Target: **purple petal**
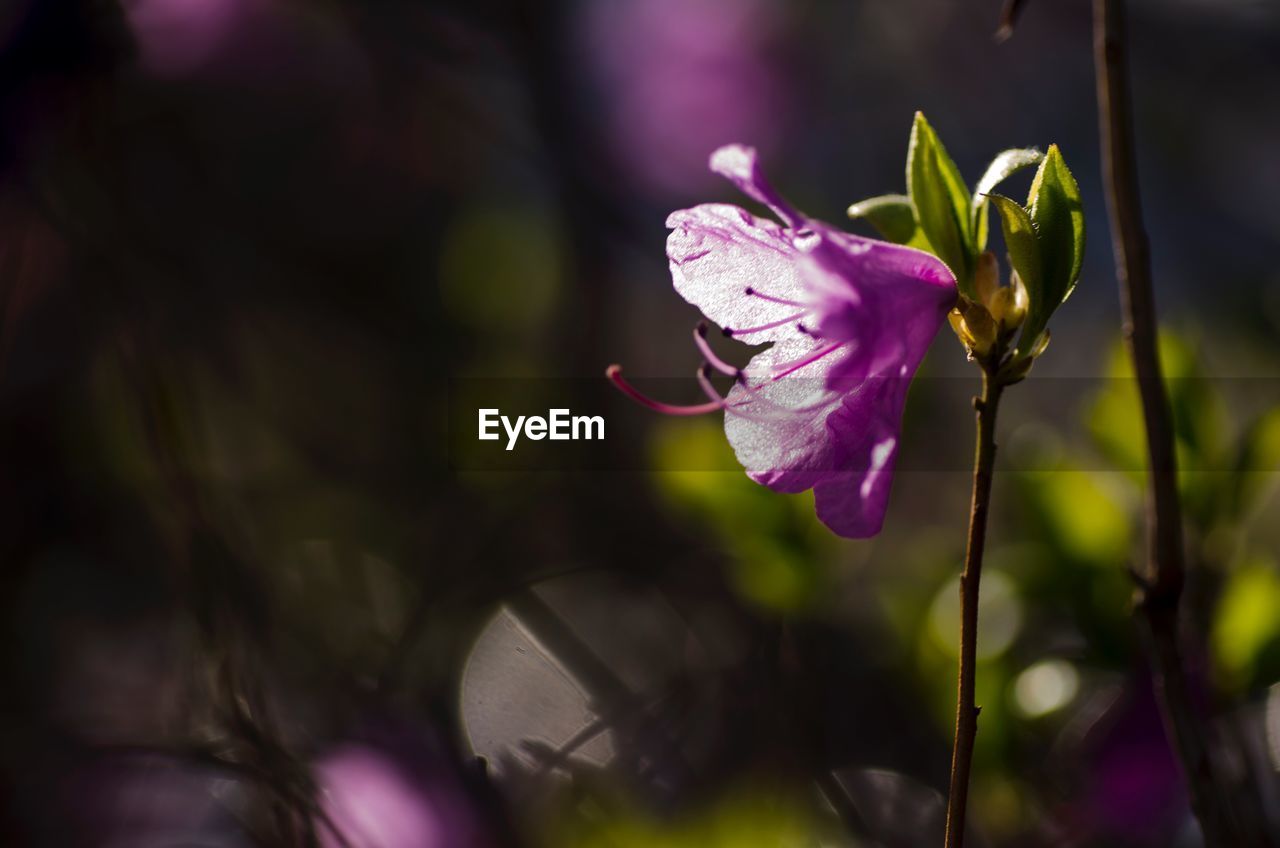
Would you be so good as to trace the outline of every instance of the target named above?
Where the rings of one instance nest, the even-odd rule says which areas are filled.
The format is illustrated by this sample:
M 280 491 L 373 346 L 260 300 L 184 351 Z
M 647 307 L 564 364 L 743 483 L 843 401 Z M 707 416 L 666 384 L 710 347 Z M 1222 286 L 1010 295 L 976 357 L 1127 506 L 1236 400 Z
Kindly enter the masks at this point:
M 789 231 L 773 221 L 757 218 L 736 205 L 708 204 L 671 213 L 666 222 L 672 230 L 666 243 L 673 283 L 678 293 L 721 327 L 732 329 L 735 337 L 754 344 L 802 335 L 787 319 L 807 310 L 801 303 L 806 297 L 796 259 L 798 255 Z
M 835 444 L 835 466 L 854 470 L 850 472 L 839 471 L 828 476 L 814 486 L 815 504 L 819 519 L 837 534 L 852 538 L 867 538 L 880 532 L 886 514 L 900 437 L 902 414 L 910 377 L 871 378 L 860 392 L 847 397 L 841 407 L 828 417 L 826 423 Z
M 804 258 L 802 279 L 815 310 L 817 331 L 826 338 L 854 341 L 869 348 L 870 374 L 899 374 L 909 377 L 914 372 L 956 298 L 955 280 L 948 267 L 934 256 L 912 248 L 854 236 L 817 223 L 817 239 Z M 851 375 L 836 373 L 831 375 L 834 380 L 846 379 Z
M 730 144 L 717 149 L 710 157 L 709 166 L 712 171 L 730 180 L 745 194 L 770 208 L 786 223 L 793 228 L 800 227 L 805 219 L 773 189 L 763 174 L 758 162 L 758 156 L 755 148 L 737 144 Z
M 850 537 L 874 536 L 883 524 L 900 435 L 902 413 L 909 383 L 956 297 L 953 278 L 942 264 L 927 254 L 890 244 L 849 237 L 817 224 L 818 242 L 796 260 L 823 338 L 813 342 L 814 349 L 840 344 L 840 349 L 754 392 L 738 386 L 728 395 L 733 408 L 726 417 L 726 434 L 750 477 L 782 493 L 814 489 L 819 518 L 838 534 Z M 755 375 L 777 368 L 781 353 L 776 346 L 754 358 L 748 372 Z
M 841 401 L 840 395 L 826 388 L 826 375 L 848 351 L 839 350 L 796 373 L 773 382 L 766 382 L 751 390 L 738 384 L 730 392 L 727 399 L 732 408 L 726 415 L 726 435 L 737 457 L 753 480 L 780 492 L 796 493 L 807 490 L 830 474 L 835 464 L 834 445 L 825 422 Z M 752 358 L 748 373 L 767 373 L 777 360 L 774 348 Z

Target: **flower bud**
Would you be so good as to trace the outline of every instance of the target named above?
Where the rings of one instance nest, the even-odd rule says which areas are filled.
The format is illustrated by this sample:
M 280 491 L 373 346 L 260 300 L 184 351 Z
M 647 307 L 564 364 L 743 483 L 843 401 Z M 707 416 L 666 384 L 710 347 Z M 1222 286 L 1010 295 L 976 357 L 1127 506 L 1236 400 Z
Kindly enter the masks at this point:
M 995 343 L 998 331 L 998 327 L 992 316 L 984 306 L 962 299 L 960 305 L 948 312 L 948 319 L 955 333 L 971 354 L 981 356 L 987 354 Z
M 1020 304 L 1017 295 L 1017 290 L 1012 286 L 999 288 L 988 302 L 988 307 L 992 317 L 1004 330 L 1013 330 L 1022 324 L 1026 316 L 1025 296 Z
M 992 298 L 999 289 L 999 266 L 995 254 L 990 251 L 984 251 L 978 257 L 974 280 L 975 288 L 979 302 L 990 306 Z

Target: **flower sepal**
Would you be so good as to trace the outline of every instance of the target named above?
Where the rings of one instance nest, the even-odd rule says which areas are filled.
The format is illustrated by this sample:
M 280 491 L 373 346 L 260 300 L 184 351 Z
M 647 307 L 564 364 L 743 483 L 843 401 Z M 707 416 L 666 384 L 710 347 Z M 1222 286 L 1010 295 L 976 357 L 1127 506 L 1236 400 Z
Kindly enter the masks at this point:
M 1004 386 L 1012 385 L 1022 381 L 1027 377 L 1038 357 L 1044 353 L 1050 341 L 1050 331 L 1045 329 L 1036 339 L 1026 354 L 1015 354 L 1007 358 L 996 372 L 996 379 Z
M 953 330 L 965 348 L 970 360 L 980 361 L 988 358 L 995 348 L 1000 337 L 1000 326 L 984 305 L 961 297 L 956 306 L 948 314 L 948 320 Z

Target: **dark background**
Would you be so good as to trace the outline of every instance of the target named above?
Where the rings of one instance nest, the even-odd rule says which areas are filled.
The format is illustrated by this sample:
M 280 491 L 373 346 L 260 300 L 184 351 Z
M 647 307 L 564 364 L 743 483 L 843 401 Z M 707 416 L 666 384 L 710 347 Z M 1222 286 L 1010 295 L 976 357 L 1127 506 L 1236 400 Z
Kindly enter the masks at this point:
M 1155 709 L 1131 610 L 1127 568 L 1140 551 L 1141 439 L 1135 399 L 1116 347 L 1119 321 L 1098 163 L 1088 3 L 1029 0 L 1013 40 L 995 43 L 998 2 L 712 0 L 413 2 L 409 0 L 0 0 L 0 693 L 0 843 L 63 846 L 343 844 L 358 846 L 936 845 L 954 701 L 954 589 L 967 515 L 971 369 L 948 332 L 934 346 L 908 409 L 904 455 L 884 534 L 864 543 L 835 540 L 813 518 L 810 496 L 775 496 L 734 471 L 718 420 L 665 420 L 636 406 L 611 406 L 609 456 L 584 471 L 547 450 L 538 470 L 493 472 L 450 460 L 449 385 L 501 378 L 537 407 L 594 403 L 610 361 L 639 376 L 688 379 L 699 361 L 688 337 L 697 316 L 671 289 L 663 250 L 668 210 L 736 195 L 704 167 L 711 149 L 731 141 L 757 145 L 774 183 L 808 213 L 838 223 L 850 201 L 904 189 L 903 163 L 913 111 L 923 109 L 971 182 L 1003 147 L 1059 143 L 1082 188 L 1090 240 L 1079 290 L 1054 318 L 1052 348 L 1006 403 L 983 613 L 979 701 L 984 705 L 971 804 L 977 845 L 1198 845 Z M 1147 0 L 1130 4 L 1139 163 L 1179 431 L 1194 566 L 1186 617 L 1193 678 L 1244 809 L 1273 831 L 1280 823 L 1280 581 L 1276 505 L 1280 212 L 1280 7 L 1263 0 Z

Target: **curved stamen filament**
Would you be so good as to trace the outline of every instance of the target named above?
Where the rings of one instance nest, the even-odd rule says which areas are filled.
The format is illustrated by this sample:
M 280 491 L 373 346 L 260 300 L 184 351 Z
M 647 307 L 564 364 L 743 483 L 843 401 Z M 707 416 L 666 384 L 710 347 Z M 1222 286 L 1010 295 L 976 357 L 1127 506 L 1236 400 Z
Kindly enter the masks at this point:
M 781 319 L 751 328 L 733 328 L 725 327 L 722 332 L 727 336 L 738 336 L 745 335 L 777 328 L 795 322 L 809 314 L 810 310 L 806 310 Z
M 621 391 L 637 403 L 661 413 L 671 415 L 688 416 L 706 414 L 721 410 L 724 406 L 724 401 L 693 405 L 674 405 L 655 400 L 642 393 L 623 378 L 621 365 L 613 364 L 606 371 L 606 377 Z
M 714 401 L 718 401 L 726 413 L 759 423 L 780 420 L 792 415 L 792 411 L 767 401 L 762 404 L 756 398 L 740 401 L 732 402 L 720 395 L 711 382 L 711 367 L 705 362 L 698 372 L 698 381 L 704 392 Z M 760 414 L 757 410 L 758 404 L 773 414 Z M 750 411 L 743 410 L 750 407 Z M 739 382 L 743 379 L 740 375 Z
M 804 307 L 803 303 L 797 301 L 781 298 L 763 293 L 751 287 L 745 288 L 745 294 L 750 297 L 755 297 L 768 302 L 795 307 Z
M 843 346 L 841 343 L 832 344 L 794 360 L 773 365 L 771 369 L 774 373 L 768 379 L 769 383 L 778 380 L 822 359 Z
M 696 345 L 708 364 L 724 374 L 737 377 L 741 372 L 741 370 L 725 362 L 716 355 L 706 340 L 708 328 L 706 322 L 702 321 L 697 324 L 694 330 L 694 340 Z
M 698 383 L 708 398 L 724 407 L 728 406 L 727 400 L 722 397 L 712 384 L 710 378 L 710 374 L 711 366 L 704 362 L 697 372 Z

